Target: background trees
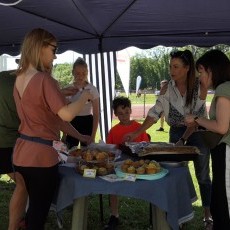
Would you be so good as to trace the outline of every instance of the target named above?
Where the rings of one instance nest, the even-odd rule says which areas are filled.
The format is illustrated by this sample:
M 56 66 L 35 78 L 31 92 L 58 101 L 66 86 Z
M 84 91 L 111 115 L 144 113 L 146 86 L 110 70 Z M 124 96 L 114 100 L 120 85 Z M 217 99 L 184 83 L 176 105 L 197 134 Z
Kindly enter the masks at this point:
M 56 80 L 58 80 L 59 83 L 61 88 L 71 83 L 72 83 L 73 79 L 72 72 L 72 64 L 64 63 L 66 64 L 60 64 L 54 65 L 53 70 L 53 75 Z
M 144 51 L 140 54 L 138 54 L 131 58 L 130 82 L 130 89 L 135 90 L 136 84 L 136 79 L 139 74 L 142 78 L 141 89 L 149 89 L 154 90 L 159 88 L 160 86 L 160 81 L 164 79 L 169 79 L 169 53 L 171 49 L 171 48 L 162 47 L 158 47 L 158 49 L 152 49 L 145 51 Z
M 210 49 L 216 48 L 221 50 L 227 54 L 230 58 L 230 48 L 229 46 L 221 44 L 210 48 L 203 48 L 190 45 L 182 48 L 157 46 L 151 49 L 145 50 L 131 57 L 130 63 L 130 90 L 134 91 L 136 88 L 136 79 L 139 74 L 142 78 L 142 82 L 140 88 L 140 89 L 144 89 L 151 90 L 153 93 L 156 89 L 160 90 L 160 81 L 164 79 L 170 79 L 169 72 L 169 56 L 170 52 L 174 49 L 181 49 L 179 50 L 189 49 L 193 53 L 195 61 L 205 52 Z M 66 64 L 59 64 L 54 66 L 53 71 L 53 76 L 59 81 L 61 88 L 71 83 L 73 79 L 72 74 L 72 64 L 64 63 Z M 124 90 L 118 73 L 116 73 L 116 90 Z
M 136 84 L 136 79 L 139 74 L 142 78 L 142 82 L 140 88 L 140 89 L 155 90 L 160 88 L 160 81 L 164 79 L 170 79 L 169 72 L 169 55 L 171 51 L 175 49 L 179 50 L 183 50 L 188 49 L 193 53 L 195 61 L 205 52 L 211 49 L 219 49 L 223 51 L 230 58 L 230 47 L 226 45 L 221 44 L 213 47 L 205 48 L 198 47 L 191 45 L 186 46 L 181 48 L 173 47 L 165 47 L 159 46 L 148 50 L 144 50 L 139 54 L 137 54 L 131 58 L 130 83 L 130 90 L 135 90 Z

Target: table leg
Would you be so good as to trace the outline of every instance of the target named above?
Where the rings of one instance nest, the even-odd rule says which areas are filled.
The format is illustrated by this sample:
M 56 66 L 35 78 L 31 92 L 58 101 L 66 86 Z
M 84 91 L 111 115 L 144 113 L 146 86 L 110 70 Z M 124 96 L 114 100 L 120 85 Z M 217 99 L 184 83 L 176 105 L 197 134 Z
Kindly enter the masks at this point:
M 152 205 L 152 222 L 153 230 L 169 230 L 171 229 L 168 223 L 167 224 L 166 215 L 164 211 L 163 211 L 153 204 Z
M 82 198 L 75 199 L 73 205 L 72 221 L 72 225 L 71 230 L 87 230 L 87 225 L 88 207 L 88 197 L 80 197 Z

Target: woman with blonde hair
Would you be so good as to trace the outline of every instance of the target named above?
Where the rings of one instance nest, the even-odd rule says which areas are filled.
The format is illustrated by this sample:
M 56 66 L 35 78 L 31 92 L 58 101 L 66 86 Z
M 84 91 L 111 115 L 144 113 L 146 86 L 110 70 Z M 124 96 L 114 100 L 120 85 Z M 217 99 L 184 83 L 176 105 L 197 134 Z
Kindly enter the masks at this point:
M 60 130 L 61 130 L 82 140 L 88 142 L 88 137 L 78 133 L 68 122 L 72 120 L 91 97 L 90 91 L 84 91 L 78 101 L 68 104 L 60 89 L 56 80 L 50 75 L 50 71 L 53 61 L 56 57 L 57 45 L 57 40 L 51 33 L 43 29 L 38 28 L 33 30 L 26 35 L 22 44 L 21 51 L 21 57 L 18 68 L 16 72 L 17 76 L 13 93 L 18 114 L 21 122 L 19 129 L 20 137 L 17 139 L 13 155 L 13 162 L 15 170 L 22 176 L 29 196 L 29 205 L 26 217 L 27 230 L 43 230 L 45 223 L 52 200 L 59 181 L 58 170 L 58 165 L 59 161 L 57 152 L 53 147 L 53 140 L 60 141 Z M 15 192 L 11 200 L 10 215 L 14 215 L 13 205 Z M 18 227 L 12 226 L 10 221 L 9 230 L 16 230 Z M 16 186 L 22 186 L 21 180 L 16 182 Z

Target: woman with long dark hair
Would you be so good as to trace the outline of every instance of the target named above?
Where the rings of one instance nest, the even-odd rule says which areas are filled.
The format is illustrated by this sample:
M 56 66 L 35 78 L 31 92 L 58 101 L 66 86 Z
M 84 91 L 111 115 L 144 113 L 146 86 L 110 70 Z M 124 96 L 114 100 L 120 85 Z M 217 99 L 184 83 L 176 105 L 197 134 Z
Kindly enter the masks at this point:
M 209 88 L 215 89 L 215 93 L 211 103 L 209 114 L 209 120 L 205 117 L 201 116 L 187 115 L 185 121 L 188 126 L 192 126 L 197 125 L 205 127 L 208 130 L 223 135 L 217 146 L 210 150 L 212 159 L 212 170 L 213 174 L 211 200 L 211 212 L 213 219 L 213 230 L 226 230 L 230 229 L 230 215 L 229 217 L 230 209 L 230 61 L 226 55 L 219 50 L 211 50 L 207 52 L 197 60 L 196 65 L 202 84 Z
M 179 145 L 186 145 L 198 147 L 201 153 L 194 162 L 195 171 L 199 186 L 202 201 L 202 205 L 204 209 L 204 216 L 205 226 L 208 227 L 212 225 L 212 221 L 210 211 L 211 187 L 211 182 L 209 174 L 209 162 L 210 156 L 209 149 L 204 144 L 198 135 L 194 133 L 195 127 L 187 128 L 184 123 L 184 119 L 185 115 L 191 113 L 197 116 L 206 116 L 206 105 L 205 101 L 207 93 L 207 89 L 198 79 L 195 74 L 195 65 L 192 53 L 188 50 L 183 51 L 175 51 L 170 53 L 170 74 L 171 78 L 163 95 L 159 95 L 155 105 L 150 109 L 146 118 L 141 127 L 134 132 L 126 136 L 126 141 L 132 141 L 134 138 L 157 122 L 160 118 L 163 112 L 165 116 L 165 120 L 170 127 L 169 138 L 169 142 Z

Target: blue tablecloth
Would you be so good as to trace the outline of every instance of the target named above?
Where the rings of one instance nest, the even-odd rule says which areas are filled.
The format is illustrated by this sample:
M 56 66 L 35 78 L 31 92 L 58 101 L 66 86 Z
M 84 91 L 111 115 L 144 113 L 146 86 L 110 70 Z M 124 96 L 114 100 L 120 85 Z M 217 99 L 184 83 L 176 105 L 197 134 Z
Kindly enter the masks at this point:
M 179 228 L 179 224 L 183 223 L 193 218 L 194 214 L 193 212 L 192 203 L 196 198 L 196 194 L 188 167 L 169 168 L 169 173 L 164 177 L 160 179 L 151 181 L 145 180 L 137 180 L 134 182 L 129 181 L 109 182 L 97 177 L 94 179 L 84 177 L 76 172 L 74 168 L 62 166 L 60 166 L 59 170 L 61 178 L 59 189 L 55 201 L 57 211 L 60 211 L 73 203 L 75 199 L 94 194 L 114 194 L 141 199 L 152 203 L 167 213 L 167 221 L 171 228 L 175 230 Z

